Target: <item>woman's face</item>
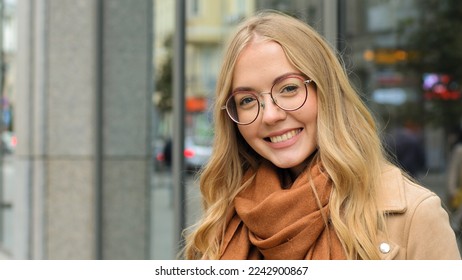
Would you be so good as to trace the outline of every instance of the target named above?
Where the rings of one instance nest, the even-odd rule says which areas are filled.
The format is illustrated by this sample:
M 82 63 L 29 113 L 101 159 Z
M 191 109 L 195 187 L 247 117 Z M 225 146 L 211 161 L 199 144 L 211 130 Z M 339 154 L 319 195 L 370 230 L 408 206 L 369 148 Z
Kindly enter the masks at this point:
M 314 86 L 310 82 L 307 86 L 308 90 L 308 98 L 302 107 L 294 111 L 285 111 L 272 102 L 270 94 L 260 94 L 260 101 L 264 102 L 264 108 L 262 107 L 257 118 L 253 123 L 246 125 L 238 125 L 238 129 L 245 140 L 255 151 L 278 167 L 290 169 L 294 175 L 298 175 L 306 167 L 306 160 L 317 148 L 317 94 Z M 296 68 L 289 63 L 281 46 L 275 42 L 256 39 L 245 48 L 238 58 L 233 75 L 232 91 L 241 88 L 250 89 L 259 93 L 270 93 L 275 80 L 287 74 L 302 74 Z

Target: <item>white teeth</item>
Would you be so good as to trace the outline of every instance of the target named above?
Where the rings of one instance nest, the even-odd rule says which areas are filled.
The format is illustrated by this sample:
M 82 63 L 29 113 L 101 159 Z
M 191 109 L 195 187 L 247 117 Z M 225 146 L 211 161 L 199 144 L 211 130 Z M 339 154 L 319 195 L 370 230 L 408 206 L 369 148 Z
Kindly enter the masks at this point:
M 293 130 L 282 135 L 271 137 L 270 136 L 270 140 L 272 143 L 276 143 L 285 141 L 290 139 L 299 133 L 300 130 L 299 129 L 297 130 Z

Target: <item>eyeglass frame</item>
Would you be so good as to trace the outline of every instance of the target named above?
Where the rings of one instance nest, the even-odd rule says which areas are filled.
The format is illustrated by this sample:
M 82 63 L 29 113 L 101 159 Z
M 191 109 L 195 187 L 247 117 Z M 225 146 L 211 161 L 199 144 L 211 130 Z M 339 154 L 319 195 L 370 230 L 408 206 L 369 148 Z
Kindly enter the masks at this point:
M 264 94 L 269 94 L 273 103 L 279 108 L 285 111 L 295 111 L 301 108 L 305 104 L 309 95 L 308 84 L 314 81 L 311 79 L 305 79 L 304 75 L 294 74 L 288 74 L 276 79 L 271 87 L 270 92 L 261 92 L 259 93 L 255 91 L 249 91 L 249 94 L 255 96 L 258 103 L 258 111 L 253 120 L 247 123 L 241 123 L 235 120 L 231 115 L 228 109 L 228 103 L 239 91 L 232 92 L 230 96 L 226 99 L 225 105 L 221 106 L 220 110 L 225 110 L 229 118 L 234 122 L 239 125 L 249 125 L 253 123 L 258 117 L 260 113 L 260 108 L 265 108 L 265 101 L 260 101 L 260 97 Z M 274 86 L 282 80 L 292 77 L 295 78 L 299 78 L 303 83 L 305 87 L 305 98 L 301 105 L 294 109 L 286 109 L 282 107 L 277 103 L 273 97 L 273 90 Z

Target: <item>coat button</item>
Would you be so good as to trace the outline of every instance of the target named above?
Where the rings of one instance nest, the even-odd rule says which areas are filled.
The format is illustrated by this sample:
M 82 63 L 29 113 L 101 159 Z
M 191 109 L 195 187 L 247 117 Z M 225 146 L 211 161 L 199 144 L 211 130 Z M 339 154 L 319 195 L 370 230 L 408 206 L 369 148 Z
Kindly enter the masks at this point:
M 379 245 L 379 249 L 381 253 L 386 254 L 390 252 L 391 248 L 389 244 L 384 242 Z

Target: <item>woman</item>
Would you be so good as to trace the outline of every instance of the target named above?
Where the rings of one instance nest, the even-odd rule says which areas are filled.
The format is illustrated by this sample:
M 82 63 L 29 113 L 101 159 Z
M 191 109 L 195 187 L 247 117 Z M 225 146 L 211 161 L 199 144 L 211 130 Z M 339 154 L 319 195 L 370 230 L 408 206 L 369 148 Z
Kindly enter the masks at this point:
M 373 118 L 349 83 L 345 72 L 334 53 L 321 36 L 303 22 L 276 12 L 264 12 L 248 19 L 242 23 L 229 44 L 218 80 L 216 95 L 214 152 L 200 179 L 204 208 L 203 218 L 186 239 L 185 257 L 189 259 L 460 259 L 454 233 L 450 227 L 447 214 L 441 207 L 439 197 L 409 180 L 385 158 Z

